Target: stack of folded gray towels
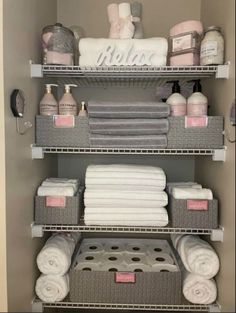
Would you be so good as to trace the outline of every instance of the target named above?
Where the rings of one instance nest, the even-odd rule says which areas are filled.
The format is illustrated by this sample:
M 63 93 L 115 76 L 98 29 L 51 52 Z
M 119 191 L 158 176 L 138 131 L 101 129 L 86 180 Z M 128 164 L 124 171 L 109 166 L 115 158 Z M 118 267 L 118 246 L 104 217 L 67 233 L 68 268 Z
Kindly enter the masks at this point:
M 170 108 L 166 103 L 156 102 L 126 102 L 98 101 L 92 100 L 88 102 L 88 111 L 90 131 L 90 143 L 92 147 L 115 148 L 145 148 L 150 149 L 167 148 L 167 134 L 169 130 L 169 123 L 167 118 L 170 114 Z

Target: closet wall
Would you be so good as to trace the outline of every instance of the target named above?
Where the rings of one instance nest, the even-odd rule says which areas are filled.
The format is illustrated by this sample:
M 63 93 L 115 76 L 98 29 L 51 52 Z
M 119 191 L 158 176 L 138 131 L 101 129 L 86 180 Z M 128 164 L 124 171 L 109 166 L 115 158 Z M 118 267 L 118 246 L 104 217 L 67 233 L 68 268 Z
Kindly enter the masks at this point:
M 211 186 L 216 197 L 220 199 L 220 223 L 224 228 L 224 243 L 215 243 L 216 248 L 220 256 L 221 264 L 221 270 L 218 276 L 219 302 L 223 307 L 222 312 L 235 312 L 235 215 L 235 143 L 230 143 L 225 141 L 227 148 L 227 157 L 226 162 L 213 162 L 205 158 L 196 158 L 196 179 L 206 185 Z M 210 79 L 203 84 L 204 92 L 208 98 L 211 105 L 211 111 L 213 115 L 221 115 L 225 116 L 225 128 L 230 132 L 231 138 L 235 138 L 235 128 L 230 126 L 229 115 L 231 105 L 235 96 L 235 0 L 229 0 L 225 1 L 219 0 L 202 0 L 201 16 L 204 26 L 217 25 L 221 26 L 224 31 L 226 46 L 226 55 L 225 59 L 231 63 L 230 70 L 230 76 L 228 80 L 216 80 Z
M 12 312 L 21 311 L 31 311 L 31 302 L 34 296 L 34 286 L 37 273 L 35 263 L 35 259 L 36 253 L 40 244 L 40 240 L 31 238 L 31 224 L 33 220 L 33 196 L 40 181 L 49 175 L 55 175 L 57 163 L 56 158 L 53 159 L 47 158 L 41 161 L 33 161 L 31 158 L 31 152 L 30 145 L 35 142 L 34 125 L 35 114 L 38 112 L 38 102 L 42 94 L 42 80 L 31 80 L 29 73 L 29 60 L 40 60 L 40 38 L 41 30 L 44 25 L 50 24 L 56 22 L 56 1 L 52 0 L 23 0 L 19 1 L 11 0 L 5 0 L 3 3 L 4 69 L 5 124 L 6 182 L 6 192 L 7 266 L 8 310 Z M 31 121 L 34 127 L 23 136 L 16 133 L 16 122 L 10 110 L 10 94 L 14 88 L 20 88 L 25 92 L 26 102 L 24 121 Z

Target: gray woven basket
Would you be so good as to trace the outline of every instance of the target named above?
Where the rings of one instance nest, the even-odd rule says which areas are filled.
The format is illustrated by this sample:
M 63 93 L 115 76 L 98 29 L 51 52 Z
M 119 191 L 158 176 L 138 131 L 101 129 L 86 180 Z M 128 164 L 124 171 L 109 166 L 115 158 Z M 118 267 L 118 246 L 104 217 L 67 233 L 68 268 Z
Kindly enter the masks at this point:
M 135 277 L 135 283 L 116 283 L 116 275 L 120 272 L 100 271 L 91 271 L 75 270 L 77 256 L 80 252 L 80 249 L 75 255 L 74 260 L 69 273 L 70 279 L 70 301 L 82 303 L 100 303 L 145 304 L 181 304 L 182 294 L 181 271 L 175 253 L 170 246 L 175 263 L 179 270 L 175 272 L 132 272 Z M 136 242 L 138 245 L 138 238 Z
M 82 117 L 74 116 L 75 124 L 73 128 L 55 128 L 54 123 L 53 116 L 36 116 L 36 145 L 40 146 L 59 147 L 90 147 L 89 134 L 89 125 L 87 117 Z
M 54 224 L 63 225 L 78 225 L 82 213 L 83 207 L 83 193 L 84 189 L 80 187 L 78 194 L 73 197 L 66 197 L 66 208 L 50 207 L 46 207 L 45 202 L 46 204 L 46 197 L 38 196 L 35 197 L 35 224 L 45 224 L 56 225 Z
M 197 127 L 193 128 L 185 128 L 185 117 L 169 117 L 170 127 L 169 131 L 167 135 L 168 143 L 168 148 L 173 148 L 173 149 L 177 148 L 206 149 L 218 149 L 223 147 L 223 117 L 217 116 L 208 116 L 208 126 L 201 128 Z
M 218 200 L 214 199 L 212 200 L 208 200 L 208 211 L 187 210 L 187 200 L 177 199 L 170 197 L 170 201 L 168 206 L 168 210 L 170 221 L 172 227 L 187 228 L 213 229 L 218 228 Z

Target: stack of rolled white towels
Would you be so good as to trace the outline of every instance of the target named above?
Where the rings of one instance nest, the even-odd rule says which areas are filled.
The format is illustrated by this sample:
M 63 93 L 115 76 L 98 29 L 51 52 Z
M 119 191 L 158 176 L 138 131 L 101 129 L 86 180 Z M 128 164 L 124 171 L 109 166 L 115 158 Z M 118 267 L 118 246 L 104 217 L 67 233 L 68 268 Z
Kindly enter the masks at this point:
M 47 241 L 37 257 L 37 265 L 39 269 L 42 274 L 37 280 L 35 288 L 36 293 L 40 300 L 44 302 L 57 302 L 61 301 L 66 297 L 69 292 L 69 277 L 67 273 L 70 267 L 71 263 L 71 259 L 75 248 L 76 242 L 76 238 L 69 234 L 57 234 L 51 236 Z
M 203 188 L 202 185 L 201 185 L 196 182 L 179 182 L 177 183 L 167 183 L 167 187 L 166 189 L 168 194 L 172 195 L 175 199 L 182 199 L 207 200 L 213 200 L 213 194 L 211 190 L 206 188 Z
M 185 298 L 190 302 L 194 304 L 212 304 L 216 300 L 217 296 L 217 288 L 216 283 L 213 277 L 218 273 L 220 265 L 218 256 L 212 247 L 205 241 L 199 238 L 199 236 L 193 235 L 170 235 L 174 246 L 178 252 L 183 264 L 185 269 L 183 283 L 183 293 Z
M 42 182 L 37 191 L 37 195 L 40 196 L 64 196 L 73 197 L 78 191 L 79 185 L 79 181 L 78 179 L 58 178 L 48 178 Z
M 165 207 L 168 203 L 168 199 L 167 195 L 164 191 L 166 184 L 166 177 L 164 172 L 161 168 L 149 166 L 114 164 L 116 165 L 91 165 L 87 167 L 85 182 L 86 188 L 84 196 L 85 211 L 84 216 L 84 221 L 86 225 L 109 225 L 132 226 L 166 226 L 168 223 L 168 215 Z

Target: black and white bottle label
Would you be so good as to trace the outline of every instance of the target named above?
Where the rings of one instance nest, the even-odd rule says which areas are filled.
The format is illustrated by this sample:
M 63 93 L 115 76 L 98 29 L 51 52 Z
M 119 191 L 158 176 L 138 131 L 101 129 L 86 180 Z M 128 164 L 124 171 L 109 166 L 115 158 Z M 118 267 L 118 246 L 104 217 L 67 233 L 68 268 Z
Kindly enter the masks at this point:
M 203 44 L 202 43 L 201 50 L 201 57 L 204 58 L 202 57 L 216 56 L 217 54 L 218 49 L 218 45 L 217 41 L 209 41 L 207 42 Z

